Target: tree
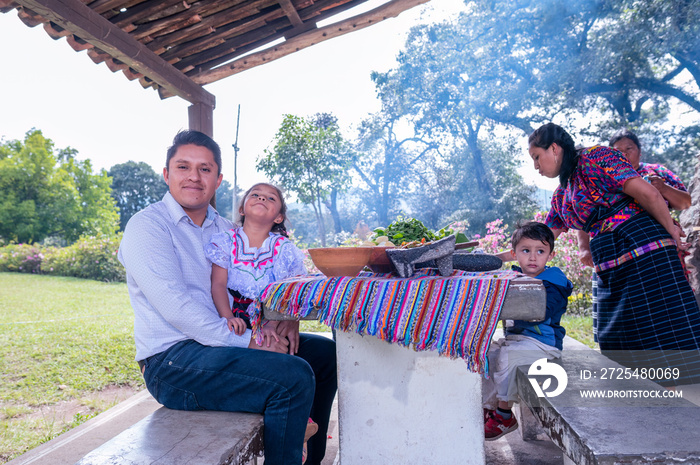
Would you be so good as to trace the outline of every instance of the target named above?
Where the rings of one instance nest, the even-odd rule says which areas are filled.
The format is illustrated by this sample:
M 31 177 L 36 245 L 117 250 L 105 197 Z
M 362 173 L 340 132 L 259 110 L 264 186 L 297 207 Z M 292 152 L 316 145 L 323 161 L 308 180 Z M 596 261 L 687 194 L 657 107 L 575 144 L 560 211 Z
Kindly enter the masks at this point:
M 531 84 L 537 80 L 537 72 L 523 64 L 520 57 L 531 44 L 515 40 L 489 14 L 488 8 L 474 9 L 457 20 L 434 25 L 424 25 L 413 28 L 398 59 L 398 68 L 383 74 L 375 73 L 374 78 L 383 105 L 382 112 L 401 116 L 411 122 L 416 139 L 433 141 L 429 145 L 439 148 L 440 157 L 431 156 L 430 160 L 411 160 L 411 169 L 414 176 L 409 186 L 413 191 L 411 204 L 414 214 L 435 227 L 448 219 L 467 220 L 478 231 L 483 231 L 486 223 L 500 217 L 511 217 L 532 209 L 531 189 L 525 187 L 520 176 L 515 171 L 518 165 L 511 153 L 501 148 L 503 136 L 494 136 L 514 128 L 525 133 L 530 133 L 533 115 L 527 111 L 539 102 L 540 91 Z
M 6 241 L 26 242 L 30 243 L 40 241 L 50 236 L 58 236 L 69 242 L 77 240 L 81 235 L 114 234 L 117 228 L 118 216 L 114 200 L 110 196 L 110 180 L 105 170 L 93 175 L 90 160 L 77 161 L 75 157 L 76 151 L 69 148 L 55 152 L 53 142 L 35 128 L 27 132 L 24 141 L 14 140 L 0 143 L 0 238 Z
M 156 173 L 151 166 L 144 162 L 129 161 L 111 167 L 108 173 L 112 180 L 112 195 L 119 209 L 120 221 L 119 220 L 120 229 L 124 230 L 129 219 L 135 214 L 151 204 L 161 200 L 168 189 L 167 185 L 163 179 L 162 174 Z
M 377 224 L 385 226 L 404 206 L 401 201 L 406 198 L 410 190 L 410 182 L 415 179 L 414 167 L 417 162 L 428 153 L 438 147 L 434 144 L 424 140 L 409 131 L 407 135 L 399 135 L 398 128 L 402 124 L 404 116 L 392 107 L 393 102 L 386 99 L 383 103 L 382 111 L 366 119 L 361 123 L 356 144 L 357 156 L 353 164 L 354 169 L 369 188 L 362 197 L 369 210 L 375 212 Z
M 509 81 L 518 75 L 527 85 L 536 105 L 524 106 L 523 110 L 550 116 L 577 110 L 585 114 L 596 113 L 607 119 L 614 118 L 617 126 L 638 125 L 645 117 L 644 113 L 653 107 L 662 112 L 673 98 L 700 113 L 700 3 L 684 0 L 639 1 L 635 0 L 592 0 L 552 1 L 524 0 L 516 2 L 504 0 L 477 0 L 469 3 L 474 11 L 459 17 L 458 22 L 471 39 L 467 49 L 487 59 L 479 61 L 491 67 Z M 494 100 L 498 106 L 504 104 L 503 98 Z
M 223 180 L 216 192 L 216 208 L 220 215 L 231 220 L 231 221 L 236 222 L 238 213 L 238 207 L 237 205 L 234 211 L 233 206 L 233 187 L 227 180 Z M 239 188 L 239 201 L 242 195 Z
M 299 202 L 313 207 L 322 243 L 325 247 L 326 232 L 323 217 L 324 204 L 331 212 L 338 233 L 340 228 L 340 218 L 335 201 L 337 194 L 346 188 L 350 181 L 348 170 L 352 162 L 352 153 L 347 150 L 335 117 L 328 114 L 318 114 L 310 118 L 304 118 L 288 114 L 284 116 L 282 124 L 275 137 L 273 150 L 265 150 L 264 155 L 257 160 L 257 168 L 276 181 L 286 190 L 295 194 Z

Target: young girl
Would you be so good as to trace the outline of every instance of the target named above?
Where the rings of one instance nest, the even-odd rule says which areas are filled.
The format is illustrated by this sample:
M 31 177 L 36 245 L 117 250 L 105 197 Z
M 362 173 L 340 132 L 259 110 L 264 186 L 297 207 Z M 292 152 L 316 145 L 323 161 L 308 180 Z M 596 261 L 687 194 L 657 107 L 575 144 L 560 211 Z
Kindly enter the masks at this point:
M 281 191 L 275 186 L 263 182 L 251 187 L 245 194 L 239 209 L 239 222 L 243 226 L 213 235 L 210 242 L 205 248 L 205 253 L 212 263 L 211 288 L 212 296 L 219 315 L 227 319 L 229 328 L 240 336 L 251 325 L 246 309 L 268 284 L 289 277 L 308 274 L 303 263 L 304 257 L 302 253 L 288 238 L 284 223 L 286 219 L 286 206 Z M 318 425 L 309 419 L 305 436 L 305 441 L 318 431 Z M 229 306 L 228 292 L 233 296 L 233 308 Z M 304 462 L 306 457 L 306 441 L 303 450 Z
M 246 309 L 268 284 L 289 277 L 307 274 L 303 263 L 304 257 L 301 251 L 288 239 L 284 223 L 286 219 L 286 205 L 279 189 L 269 184 L 260 183 L 253 186 L 247 191 L 239 208 L 240 222 L 242 226 L 213 236 L 210 243 L 205 249 L 207 256 L 212 262 L 212 296 L 219 315 L 228 320 L 229 329 L 240 335 L 251 325 Z M 233 308 L 229 307 L 229 292 L 233 297 Z

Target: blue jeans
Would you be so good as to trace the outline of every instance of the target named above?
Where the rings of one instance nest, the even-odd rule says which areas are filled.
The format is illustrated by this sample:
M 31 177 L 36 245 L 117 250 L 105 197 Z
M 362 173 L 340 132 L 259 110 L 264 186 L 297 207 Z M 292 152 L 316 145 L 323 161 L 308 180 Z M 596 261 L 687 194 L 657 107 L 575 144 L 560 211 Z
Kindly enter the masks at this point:
M 307 465 L 319 465 L 324 455 L 330 411 L 337 387 L 335 342 L 321 336 L 301 333 L 298 357 L 245 348 L 204 346 L 192 340 L 179 342 L 168 349 L 145 360 L 144 376 L 148 390 L 158 402 L 171 409 L 186 410 L 214 410 L 264 414 L 265 465 L 301 465 L 303 436 L 310 415 L 319 425 L 319 432 L 309 441 Z

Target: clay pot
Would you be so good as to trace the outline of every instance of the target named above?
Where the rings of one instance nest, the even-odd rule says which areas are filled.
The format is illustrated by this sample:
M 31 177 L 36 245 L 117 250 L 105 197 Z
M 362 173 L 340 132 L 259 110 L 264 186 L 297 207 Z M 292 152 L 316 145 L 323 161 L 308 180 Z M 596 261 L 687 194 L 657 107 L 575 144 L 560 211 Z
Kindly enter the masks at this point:
M 329 277 L 340 276 L 356 276 L 368 264 L 373 251 L 374 247 L 333 247 L 329 248 L 316 248 L 308 249 L 309 253 L 314 264 L 323 274 Z

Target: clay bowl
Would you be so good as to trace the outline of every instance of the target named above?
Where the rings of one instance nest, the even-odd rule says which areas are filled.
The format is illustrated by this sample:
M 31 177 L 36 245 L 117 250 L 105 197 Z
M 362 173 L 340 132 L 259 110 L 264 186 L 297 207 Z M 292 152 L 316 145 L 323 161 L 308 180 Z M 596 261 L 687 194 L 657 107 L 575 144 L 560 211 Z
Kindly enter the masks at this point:
M 333 247 L 329 248 L 317 248 L 307 249 L 315 266 L 325 275 L 329 277 L 342 276 L 356 276 L 368 264 L 373 251 L 374 247 Z
M 390 260 L 386 252 L 387 248 L 392 248 L 391 246 L 387 247 L 381 246 L 372 247 L 373 251 L 370 257 L 368 265 L 371 270 L 376 273 L 387 273 L 391 272 L 393 268 Z

